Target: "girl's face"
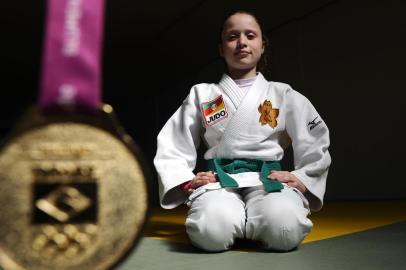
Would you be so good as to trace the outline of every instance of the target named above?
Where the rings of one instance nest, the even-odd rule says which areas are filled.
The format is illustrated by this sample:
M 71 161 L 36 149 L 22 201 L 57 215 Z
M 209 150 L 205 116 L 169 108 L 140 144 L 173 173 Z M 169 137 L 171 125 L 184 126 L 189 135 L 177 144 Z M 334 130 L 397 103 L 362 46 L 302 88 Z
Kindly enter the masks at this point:
M 225 22 L 223 27 L 223 31 L 221 35 L 222 41 L 220 48 L 220 53 L 224 58 L 227 64 L 228 69 L 231 74 L 234 71 L 252 71 L 255 75 L 257 63 L 258 63 L 264 50 L 261 29 L 254 17 L 248 14 L 240 13 L 236 13 L 228 18 Z

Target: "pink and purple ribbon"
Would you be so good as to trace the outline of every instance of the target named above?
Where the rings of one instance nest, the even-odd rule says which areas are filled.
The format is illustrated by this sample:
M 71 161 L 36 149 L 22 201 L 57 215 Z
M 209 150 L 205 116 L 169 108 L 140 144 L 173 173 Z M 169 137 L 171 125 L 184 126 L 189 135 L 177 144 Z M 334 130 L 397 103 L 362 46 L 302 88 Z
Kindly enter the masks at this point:
M 104 11 L 104 0 L 48 0 L 48 9 L 47 13 L 41 85 L 40 90 L 39 105 L 41 109 L 70 107 L 68 108 L 83 108 L 91 110 L 96 110 L 100 107 L 101 101 L 101 54 L 103 27 Z

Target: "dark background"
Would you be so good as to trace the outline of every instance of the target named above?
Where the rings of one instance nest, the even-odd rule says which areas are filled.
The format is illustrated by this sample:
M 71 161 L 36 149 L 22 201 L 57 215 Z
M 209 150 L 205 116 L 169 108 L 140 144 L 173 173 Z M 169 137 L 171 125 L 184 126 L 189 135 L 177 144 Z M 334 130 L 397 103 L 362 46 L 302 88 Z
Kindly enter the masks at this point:
M 403 171 L 405 148 L 404 120 L 406 105 L 403 93 L 405 89 L 406 34 L 406 2 L 402 1 L 292 0 L 279 1 L 259 0 L 244 1 L 188 0 L 156 1 L 107 0 L 103 61 L 103 89 L 104 101 L 113 105 L 122 123 L 142 149 L 153 172 L 151 199 L 157 205 L 157 192 L 156 175 L 151 163 L 156 149 L 156 135 L 165 122 L 181 103 L 192 85 L 201 82 L 217 82 L 223 70 L 222 61 L 217 52 L 218 30 L 227 9 L 239 8 L 252 10 L 262 18 L 270 42 L 268 79 L 287 83 L 310 99 L 330 128 L 332 164 L 328 178 L 326 200 L 391 199 L 405 198 L 406 183 Z M 2 138 L 9 132 L 25 108 L 36 101 L 39 82 L 45 9 L 45 1 L 22 0 L 2 2 L 0 21 L 0 68 L 1 111 L 0 134 Z M 289 153 L 285 163 L 289 168 L 291 159 Z

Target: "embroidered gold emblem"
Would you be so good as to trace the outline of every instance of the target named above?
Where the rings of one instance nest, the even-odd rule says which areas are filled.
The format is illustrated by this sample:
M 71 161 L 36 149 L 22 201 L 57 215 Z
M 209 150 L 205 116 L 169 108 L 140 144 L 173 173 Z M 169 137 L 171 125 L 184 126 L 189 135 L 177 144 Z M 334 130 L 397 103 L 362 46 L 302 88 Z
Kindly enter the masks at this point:
M 259 105 L 258 110 L 261 115 L 260 116 L 259 121 L 261 125 L 265 125 L 267 124 L 273 128 L 277 127 L 277 122 L 276 118 L 278 117 L 279 113 L 279 109 L 275 108 L 272 107 L 272 102 L 266 99 L 263 103 Z

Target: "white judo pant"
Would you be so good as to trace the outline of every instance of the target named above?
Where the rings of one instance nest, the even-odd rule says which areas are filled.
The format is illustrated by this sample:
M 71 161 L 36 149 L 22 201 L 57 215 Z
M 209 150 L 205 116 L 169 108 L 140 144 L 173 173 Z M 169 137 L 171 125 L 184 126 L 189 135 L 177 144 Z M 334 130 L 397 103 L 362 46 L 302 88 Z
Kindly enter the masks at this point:
M 233 245 L 236 238 L 245 238 L 260 241 L 266 249 L 281 251 L 290 251 L 299 245 L 314 225 L 307 216 L 310 212 L 308 206 L 299 195 L 299 191 L 284 184 L 284 188 L 279 192 L 266 193 L 262 186 L 232 189 L 220 189 L 207 191 L 192 201 L 185 224 L 186 230 L 193 245 L 207 251 L 223 251 L 228 249 Z

